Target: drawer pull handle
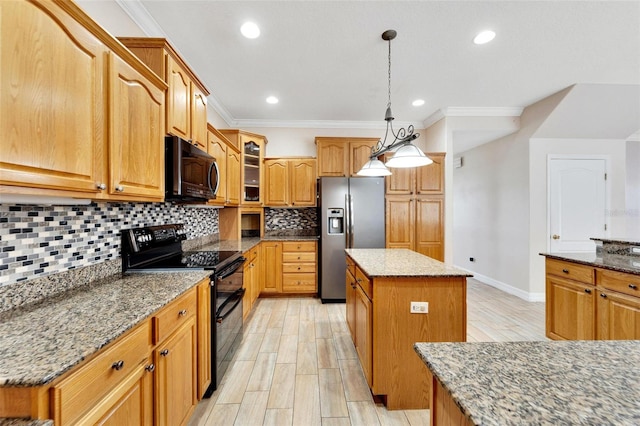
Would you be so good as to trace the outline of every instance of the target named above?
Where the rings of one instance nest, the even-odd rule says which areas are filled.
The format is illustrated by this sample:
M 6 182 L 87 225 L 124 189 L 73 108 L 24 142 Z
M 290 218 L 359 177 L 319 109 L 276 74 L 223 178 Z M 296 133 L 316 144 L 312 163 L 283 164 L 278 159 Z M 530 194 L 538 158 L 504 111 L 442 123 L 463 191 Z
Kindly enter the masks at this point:
M 628 286 L 630 289 L 637 290 L 637 285 L 633 284 L 629 284 L 629 286 Z
M 567 269 L 562 269 L 562 272 L 566 274 L 570 273 L 569 272 L 569 270 Z
M 185 309 L 183 309 L 179 311 L 178 315 L 181 317 L 186 315 L 187 314 L 187 310 Z
M 361 278 L 357 278 L 356 281 L 358 283 L 362 283 L 362 279 Z
M 121 360 L 114 362 L 112 365 L 112 369 L 116 370 L 117 371 L 121 370 L 124 366 L 124 361 L 122 360 Z
M 298 267 L 297 270 L 301 270 L 301 267 Z
M 591 294 L 591 289 L 585 289 L 584 291 L 586 292 L 584 293 Z
M 605 293 L 601 293 L 600 296 L 603 298 L 607 298 L 607 295 Z
M 145 367 L 145 370 L 148 372 L 153 372 L 155 370 L 155 366 L 153 363 Z
M 161 351 L 160 354 L 161 356 L 165 356 L 165 357 L 169 354 L 169 350 L 167 349 L 165 349 Z

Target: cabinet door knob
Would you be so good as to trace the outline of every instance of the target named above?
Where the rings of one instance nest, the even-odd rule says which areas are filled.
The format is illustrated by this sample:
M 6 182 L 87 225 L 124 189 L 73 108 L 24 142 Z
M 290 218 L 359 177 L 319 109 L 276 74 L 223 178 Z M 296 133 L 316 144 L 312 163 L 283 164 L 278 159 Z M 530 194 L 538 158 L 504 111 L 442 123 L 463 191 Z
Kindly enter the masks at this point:
M 145 367 L 145 370 L 148 372 L 153 372 L 155 370 L 155 366 L 153 363 Z
M 630 289 L 637 290 L 637 285 L 633 284 L 629 284 L 628 286 Z
M 562 269 L 562 272 L 566 274 L 570 273 L 569 272 L 569 270 L 567 269 Z
M 124 366 L 124 361 L 122 360 L 118 360 L 120 361 L 117 361 L 112 364 L 112 368 L 117 371 L 121 370 Z
M 123 186 L 118 185 L 118 186 L 115 187 L 115 191 L 118 192 L 124 192 L 124 190 Z
M 165 350 L 160 351 L 160 355 L 162 356 L 166 356 L 165 357 L 169 354 L 169 350 L 167 349 L 163 349 Z
M 552 234 L 552 239 L 556 240 L 560 239 L 560 236 L 556 234 L 554 234 L 553 236 Z
M 599 295 L 603 298 L 606 298 L 608 296 L 604 293 L 602 293 Z
M 178 315 L 181 317 L 186 315 L 187 314 L 187 310 L 185 309 L 183 309 L 179 311 Z
M 588 289 L 588 288 L 584 290 L 586 292 L 584 293 L 591 294 L 591 289 Z
M 100 183 L 96 185 L 97 189 L 104 190 L 106 189 L 106 184 L 104 183 Z

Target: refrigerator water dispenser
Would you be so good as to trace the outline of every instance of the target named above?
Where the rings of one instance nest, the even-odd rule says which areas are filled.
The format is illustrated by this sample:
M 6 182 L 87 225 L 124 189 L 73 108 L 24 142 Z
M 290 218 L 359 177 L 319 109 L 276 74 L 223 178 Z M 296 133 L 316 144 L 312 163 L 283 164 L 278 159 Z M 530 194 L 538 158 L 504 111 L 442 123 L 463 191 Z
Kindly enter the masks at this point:
M 344 208 L 328 208 L 327 211 L 327 234 L 344 234 Z

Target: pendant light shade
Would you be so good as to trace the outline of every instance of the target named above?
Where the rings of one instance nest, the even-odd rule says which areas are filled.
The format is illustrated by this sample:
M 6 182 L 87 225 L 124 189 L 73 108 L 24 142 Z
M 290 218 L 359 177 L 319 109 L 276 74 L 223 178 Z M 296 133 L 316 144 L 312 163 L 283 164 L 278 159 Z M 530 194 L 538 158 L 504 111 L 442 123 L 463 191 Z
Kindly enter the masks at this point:
M 385 165 L 379 160 L 374 158 L 366 162 L 361 169 L 357 173 L 357 175 L 362 176 L 387 176 L 392 174 Z
M 412 144 L 408 144 L 399 148 L 391 159 L 389 159 L 384 165 L 391 168 L 407 168 L 423 166 L 433 163 L 433 161 L 422 152 L 419 148 Z

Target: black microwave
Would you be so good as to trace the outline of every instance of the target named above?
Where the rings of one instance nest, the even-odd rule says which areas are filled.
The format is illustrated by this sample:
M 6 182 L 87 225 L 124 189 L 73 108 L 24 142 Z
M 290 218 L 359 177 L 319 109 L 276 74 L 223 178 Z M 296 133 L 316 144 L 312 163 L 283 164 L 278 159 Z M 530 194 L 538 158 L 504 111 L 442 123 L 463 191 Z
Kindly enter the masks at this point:
M 206 152 L 188 142 L 176 136 L 165 136 L 165 201 L 203 201 L 215 199 L 220 181 L 219 169 L 214 158 Z

